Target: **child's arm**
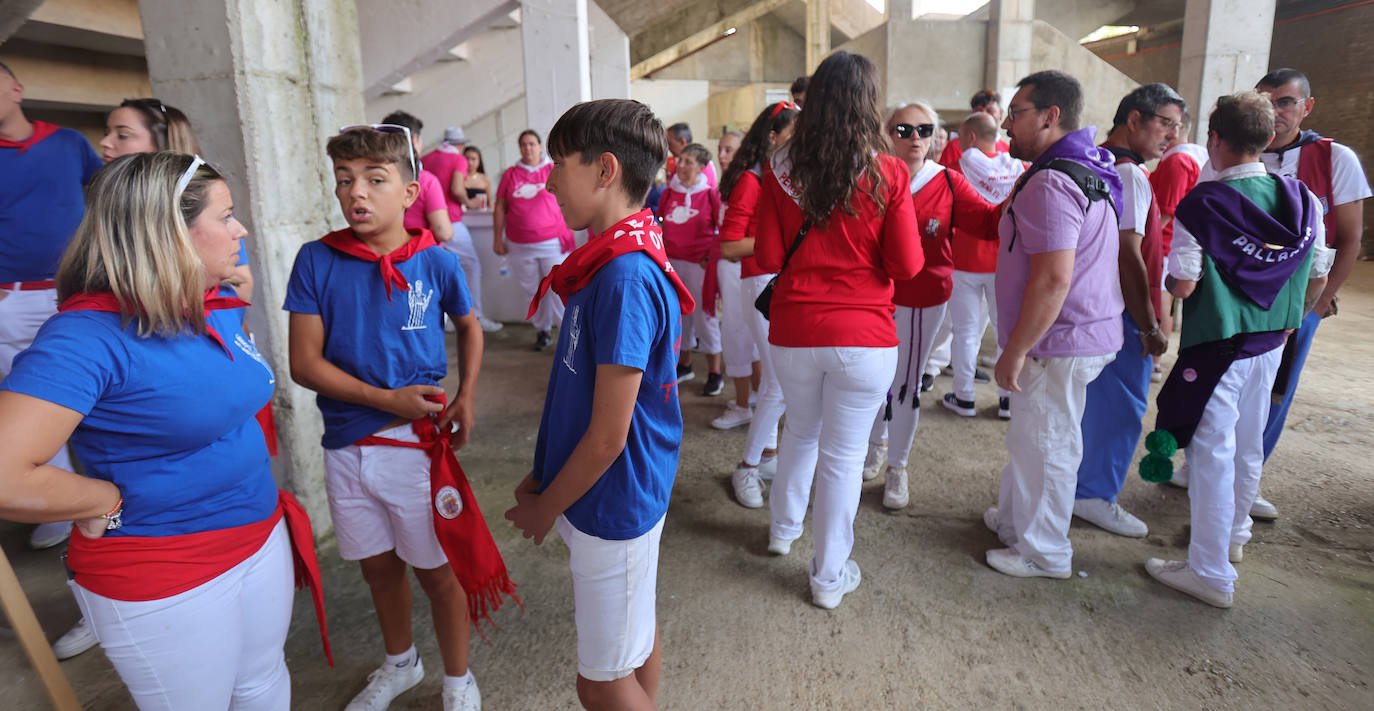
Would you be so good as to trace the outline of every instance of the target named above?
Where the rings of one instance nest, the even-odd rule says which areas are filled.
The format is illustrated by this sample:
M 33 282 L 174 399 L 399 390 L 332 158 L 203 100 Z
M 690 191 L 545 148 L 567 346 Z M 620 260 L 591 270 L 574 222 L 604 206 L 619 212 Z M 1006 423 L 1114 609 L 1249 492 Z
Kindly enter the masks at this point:
M 429 385 L 413 385 L 393 390 L 375 387 L 349 374 L 324 358 L 323 351 L 325 332 L 320 315 L 291 312 L 289 324 L 289 354 L 291 377 L 298 384 L 333 399 L 364 405 L 412 420 L 443 410 L 442 405 L 427 400 L 426 396 L 442 395 L 442 387 Z
M 474 423 L 474 406 L 476 385 L 484 348 L 484 335 L 476 316 L 470 311 L 466 315 L 458 317 L 448 316 L 454 321 L 457 347 L 457 361 L 460 384 L 453 400 L 445 410 L 439 421 L 439 431 L 448 431 L 449 424 L 456 421 L 458 429 L 451 434 L 451 445 L 454 450 L 461 449 L 469 439 Z
M 522 530 L 524 537 L 533 538 L 536 545 L 540 544 L 557 518 L 596 484 L 624 450 L 643 374 L 641 370 L 622 365 L 605 364 L 597 366 L 591 420 L 585 433 L 552 483 L 542 494 L 535 494 L 532 477 L 527 477 L 516 490 L 517 505 L 505 513 L 505 517 Z

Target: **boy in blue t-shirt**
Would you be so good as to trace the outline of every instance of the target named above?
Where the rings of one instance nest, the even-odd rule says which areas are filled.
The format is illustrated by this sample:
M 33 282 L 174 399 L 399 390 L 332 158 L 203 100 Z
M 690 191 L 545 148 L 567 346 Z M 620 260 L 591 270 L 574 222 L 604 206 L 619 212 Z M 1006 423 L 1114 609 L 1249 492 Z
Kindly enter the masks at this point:
M 678 461 L 683 427 L 675 380 L 683 311 L 692 310 L 692 300 L 668 262 L 658 225 L 642 202 L 667 153 L 662 125 L 644 105 L 628 100 L 603 100 L 577 104 L 562 116 L 549 134 L 548 148 L 555 165 L 548 182 L 569 226 L 596 235 L 551 271 L 535 298 L 535 304 L 550 287 L 565 300 L 566 310 L 550 380 L 531 474 L 515 489 L 517 504 L 505 516 L 538 545 L 556 522 L 570 553 L 578 644 L 578 697 L 587 709 L 652 709 L 661 672 L 655 610 L 659 542 Z
M 341 558 L 359 561 L 372 596 L 387 653 L 385 662 L 348 706 L 348 711 L 384 710 L 393 698 L 422 681 L 423 667 L 412 640 L 411 593 L 405 566 L 412 566 L 430 602 L 445 673 L 443 699 L 445 710 L 480 708 L 480 694 L 468 668 L 469 618 L 466 596 L 436 535 L 430 485 L 431 461 L 427 450 L 378 445 L 372 438 L 410 443 L 422 441 L 411 422 L 437 415 L 440 433 L 451 431 L 451 447 L 459 449 L 472 430 L 474 393 L 483 347 L 482 331 L 471 311 L 471 300 L 457 256 L 439 248 L 427 229 L 413 235 L 404 229 L 402 216 L 419 192 L 410 142 L 404 134 L 366 126 L 349 128 L 329 140 L 327 150 L 333 162 L 337 198 L 349 227 L 302 246 L 293 267 L 284 306 L 290 313 L 290 371 L 295 382 L 316 391 L 323 418 L 327 494 Z M 447 362 L 443 316 L 447 312 L 455 324 L 461 382 L 452 404 L 439 404 Z

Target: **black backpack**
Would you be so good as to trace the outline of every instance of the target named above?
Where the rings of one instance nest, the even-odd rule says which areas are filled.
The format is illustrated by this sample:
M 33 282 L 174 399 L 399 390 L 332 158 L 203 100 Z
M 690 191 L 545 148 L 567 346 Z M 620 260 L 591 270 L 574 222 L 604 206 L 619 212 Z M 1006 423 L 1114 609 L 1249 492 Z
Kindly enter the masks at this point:
M 1017 234 L 1014 212 L 1014 198 L 1034 174 L 1045 169 L 1055 170 L 1065 174 L 1079 187 L 1090 204 L 1105 199 L 1113 209 L 1113 213 L 1119 215 L 1118 207 L 1112 202 L 1110 189 L 1103 179 L 1090 168 L 1076 161 L 1060 158 L 1051 161 L 1044 165 L 1033 167 L 1024 173 L 1018 182 L 1008 203 L 1007 213 L 1012 218 L 1013 234 L 1008 244 L 1008 252 L 1012 250 Z

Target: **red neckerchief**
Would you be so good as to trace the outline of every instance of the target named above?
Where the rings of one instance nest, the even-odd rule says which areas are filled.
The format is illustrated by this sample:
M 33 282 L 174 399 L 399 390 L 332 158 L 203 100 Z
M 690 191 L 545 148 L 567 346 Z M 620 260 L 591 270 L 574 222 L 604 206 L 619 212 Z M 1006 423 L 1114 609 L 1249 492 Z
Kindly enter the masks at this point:
M 262 548 L 278 522 L 284 517 L 293 551 L 296 588 L 309 587 L 321 632 L 323 648 L 329 664 L 333 666 L 332 652 L 329 644 L 323 600 L 321 576 L 308 514 L 288 491 L 279 490 L 278 505 L 272 515 L 260 522 L 226 529 L 160 537 L 130 536 L 106 536 L 93 540 L 73 528 L 67 559 L 75 581 L 84 588 L 103 596 L 124 601 L 145 601 L 167 598 L 190 590 L 216 578 L 245 560 Z
M 655 261 L 674 285 L 679 297 L 682 315 L 690 314 L 695 308 L 695 301 L 669 262 L 663 243 L 662 231 L 648 208 L 620 221 L 572 252 L 542 280 L 529 308 L 527 319 L 532 318 L 545 294 L 551 289 L 566 303 L 571 296 L 587 286 L 600 268 L 619 256 L 637 251 L 643 251 Z
M 33 132 L 30 137 L 22 141 L 16 141 L 0 138 L 0 148 L 17 148 L 20 156 L 30 148 L 59 130 L 58 126 L 45 122 L 36 120 L 31 122 L 33 127 Z
M 320 241 L 336 250 L 365 261 L 379 263 L 389 303 L 393 285 L 403 291 L 408 291 L 408 281 L 393 264 L 405 261 L 426 248 L 437 246 L 435 239 L 429 229 L 411 230 L 406 231 L 413 236 L 409 241 L 386 255 L 379 255 L 355 236 L 351 228 L 328 233 Z
M 110 292 L 81 292 L 68 297 L 59 306 L 59 312 L 78 310 L 90 310 L 117 313 L 124 313 L 117 298 Z M 249 303 L 237 297 L 223 296 L 217 295 L 219 287 L 213 287 L 204 294 L 204 312 L 206 320 L 206 334 L 222 348 L 232 361 L 233 354 L 224 341 L 209 322 L 210 311 L 247 307 Z
M 490 614 L 501 607 L 503 594 L 508 595 L 523 609 L 523 604 L 514 593 L 517 586 L 510 580 L 505 564 L 480 511 L 469 483 L 451 447 L 449 437 L 439 432 L 433 416 L 412 421 L 412 428 L 421 441 L 410 442 L 375 436 L 368 436 L 356 442 L 357 446 L 391 446 L 424 450 L 430 458 L 430 480 L 432 515 L 436 536 L 450 563 L 450 567 L 467 596 L 467 607 L 471 620 L 485 640 L 479 623 L 483 617 L 491 622 Z M 431 398 L 442 403 L 446 397 Z

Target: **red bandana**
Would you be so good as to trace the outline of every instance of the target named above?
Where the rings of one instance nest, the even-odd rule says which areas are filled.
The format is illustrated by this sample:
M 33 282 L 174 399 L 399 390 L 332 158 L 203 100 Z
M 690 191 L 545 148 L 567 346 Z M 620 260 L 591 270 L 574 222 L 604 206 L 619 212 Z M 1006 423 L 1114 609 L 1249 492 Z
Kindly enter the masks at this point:
M 407 243 L 385 255 L 379 255 L 355 236 L 351 228 L 328 233 L 320 241 L 336 250 L 365 261 L 380 263 L 381 272 L 386 288 L 386 295 L 390 303 L 392 287 L 396 287 L 403 291 L 408 291 L 408 282 L 393 263 L 405 261 L 426 248 L 438 245 L 429 229 L 411 230 L 407 232 L 413 236 Z
M 527 318 L 532 318 L 545 294 L 551 289 L 566 302 L 571 296 L 587 286 L 598 270 L 614 258 L 636 251 L 642 251 L 649 255 L 663 270 L 675 287 L 679 297 L 682 314 L 690 314 L 695 308 L 695 301 L 670 264 L 663 246 L 662 232 L 651 211 L 646 209 L 617 223 L 572 252 L 542 280 L 528 311 Z
M 431 500 L 435 533 L 450 563 L 450 567 L 467 595 L 467 603 L 471 620 L 485 640 L 478 622 L 501 607 L 503 594 L 508 595 L 523 608 L 523 604 L 514 593 L 517 586 L 510 580 L 504 562 L 478 506 L 468 481 L 451 448 L 449 437 L 440 433 L 432 416 L 413 421 L 412 427 L 421 442 L 409 442 L 370 435 L 356 442 L 357 446 L 392 446 L 425 450 L 431 459 L 430 478 Z M 441 395 L 436 401 L 445 402 Z
M 0 148 L 17 148 L 19 154 L 23 154 L 30 148 L 59 130 L 58 126 L 42 121 L 32 121 L 33 133 L 29 138 L 23 141 L 14 141 L 0 138 Z
M 59 305 L 59 312 L 78 310 L 90 310 L 117 313 L 123 313 L 118 299 L 110 292 L 82 292 L 68 297 Z M 224 349 L 227 355 L 233 360 L 233 354 L 220 336 L 209 323 L 208 318 L 211 311 L 247 307 L 249 303 L 236 297 L 222 296 L 217 295 L 218 287 L 213 287 L 205 292 L 204 301 L 204 311 L 206 318 L 206 334 Z

